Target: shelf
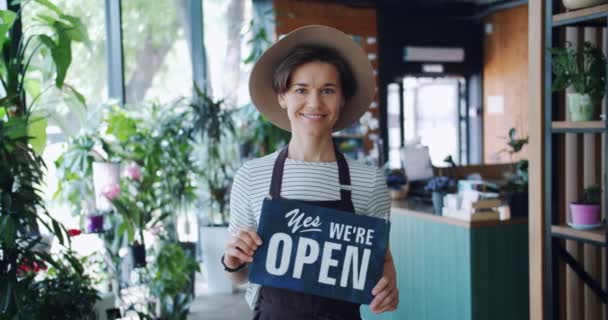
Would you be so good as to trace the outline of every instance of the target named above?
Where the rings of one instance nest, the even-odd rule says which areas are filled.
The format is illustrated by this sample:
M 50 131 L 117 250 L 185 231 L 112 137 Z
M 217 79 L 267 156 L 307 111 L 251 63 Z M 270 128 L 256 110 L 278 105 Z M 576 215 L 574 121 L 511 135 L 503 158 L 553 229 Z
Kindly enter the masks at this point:
M 599 133 L 607 131 L 606 124 L 604 121 L 593 121 L 579 122 L 557 121 L 552 121 L 552 132 L 555 133 Z
M 600 228 L 593 230 L 580 230 L 574 229 L 568 226 L 559 225 L 559 226 L 554 225 L 551 229 L 553 237 L 555 237 L 584 242 L 588 243 L 597 244 L 603 246 L 607 246 L 606 239 L 605 230 L 604 228 Z
M 607 22 L 608 12 L 608 4 L 603 4 L 597 6 L 570 11 L 563 13 L 553 15 L 553 27 L 566 26 L 585 25 L 589 25 L 600 24 L 605 26 Z

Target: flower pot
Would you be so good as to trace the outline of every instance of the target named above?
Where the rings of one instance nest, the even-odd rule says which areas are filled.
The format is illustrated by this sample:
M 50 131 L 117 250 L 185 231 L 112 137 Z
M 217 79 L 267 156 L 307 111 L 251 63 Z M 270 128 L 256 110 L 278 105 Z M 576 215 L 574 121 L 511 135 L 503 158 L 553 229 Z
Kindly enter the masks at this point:
M 567 103 L 571 121 L 591 121 L 599 118 L 598 112 L 599 110 L 596 105 L 591 99 L 589 95 L 584 95 L 576 93 L 567 93 Z
M 443 199 L 446 193 L 445 192 L 441 192 L 433 191 L 432 194 L 432 200 L 435 214 L 438 215 L 442 215 L 443 201 Z
M 597 225 L 600 221 L 600 204 L 581 204 L 571 203 L 570 205 L 571 217 L 572 223 L 578 225 Z
M 604 3 L 607 1 L 605 0 L 562 0 L 562 2 L 565 8 L 569 10 L 574 10 L 593 6 Z
M 505 195 L 506 202 L 509 206 L 511 218 L 520 217 L 528 217 L 529 204 L 528 193 L 526 192 L 510 192 Z
M 211 227 L 207 226 L 200 229 L 201 235 L 201 241 L 203 261 L 203 267 L 202 269 L 208 282 L 208 294 L 225 293 L 233 293 L 235 290 L 235 286 L 229 278 L 225 274 L 223 267 L 220 262 L 221 257 L 224 252 L 226 244 L 231 236 L 227 227 Z
M 130 246 L 133 260 L 133 267 L 136 268 L 142 268 L 146 266 L 146 252 L 145 245 L 137 243 L 134 243 L 134 244 Z
M 398 189 L 389 189 L 390 191 L 390 195 L 392 200 L 401 200 L 406 198 L 409 192 L 410 186 L 409 188 L 409 184 L 407 184 L 402 186 Z
M 105 222 L 104 215 L 99 214 L 101 215 L 92 215 L 87 217 L 88 222 L 87 227 L 87 232 L 90 233 L 102 233 L 104 230 L 104 220 Z
M 92 166 L 94 190 L 95 194 L 95 204 L 97 209 L 103 212 L 112 210 L 112 204 L 103 194 L 104 188 L 109 185 L 115 184 L 119 184 L 120 180 L 120 163 L 98 162 L 93 162 Z

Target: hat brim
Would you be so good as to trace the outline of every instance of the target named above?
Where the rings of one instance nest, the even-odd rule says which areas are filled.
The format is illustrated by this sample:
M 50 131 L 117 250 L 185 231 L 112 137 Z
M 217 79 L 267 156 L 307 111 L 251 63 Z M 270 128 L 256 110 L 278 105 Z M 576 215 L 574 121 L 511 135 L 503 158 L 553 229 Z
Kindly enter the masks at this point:
M 273 74 L 275 69 L 283 59 L 299 46 L 311 45 L 325 47 L 333 49 L 343 58 L 350 68 L 354 77 L 356 88 L 353 96 L 347 100 L 332 131 L 337 131 L 349 126 L 361 117 L 368 109 L 374 97 L 376 86 L 373 69 L 363 49 L 347 35 L 337 29 L 320 25 L 311 25 L 300 28 L 289 33 L 264 52 L 253 67 L 249 80 L 249 90 L 252 101 L 256 108 L 275 125 L 287 131 L 291 131 L 291 125 L 286 112 L 279 105 L 277 95 L 273 88 Z

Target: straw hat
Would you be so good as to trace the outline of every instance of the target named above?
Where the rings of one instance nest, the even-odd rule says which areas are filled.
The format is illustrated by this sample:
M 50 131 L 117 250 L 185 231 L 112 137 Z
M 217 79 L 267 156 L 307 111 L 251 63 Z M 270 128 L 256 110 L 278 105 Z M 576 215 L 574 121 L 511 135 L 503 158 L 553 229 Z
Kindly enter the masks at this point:
M 279 105 L 276 93 L 273 88 L 273 73 L 282 60 L 288 56 L 296 47 L 306 45 L 325 47 L 335 50 L 345 61 L 352 71 L 356 86 L 354 94 L 351 98 L 347 100 L 334 127 L 334 132 L 349 126 L 357 120 L 365 113 L 373 99 L 376 85 L 372 67 L 363 49 L 347 35 L 337 29 L 320 25 L 309 25 L 293 31 L 285 36 L 265 51 L 254 66 L 249 79 L 249 90 L 252 102 L 260 112 L 264 115 L 275 125 L 287 131 L 291 131 L 290 122 L 286 112 Z

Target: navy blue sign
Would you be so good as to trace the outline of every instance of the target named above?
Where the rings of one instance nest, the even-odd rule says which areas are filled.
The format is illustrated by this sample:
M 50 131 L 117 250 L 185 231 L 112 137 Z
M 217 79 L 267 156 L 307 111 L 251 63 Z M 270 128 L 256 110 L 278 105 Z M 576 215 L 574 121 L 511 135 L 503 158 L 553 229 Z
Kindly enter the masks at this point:
M 389 224 L 386 220 L 312 205 L 288 199 L 265 199 L 263 205 L 259 225 L 257 232 L 264 242 L 257 250 L 250 266 L 249 281 L 266 286 L 282 288 L 362 304 L 369 304 L 373 298 L 371 291 L 382 276 L 384 261 L 388 242 Z

